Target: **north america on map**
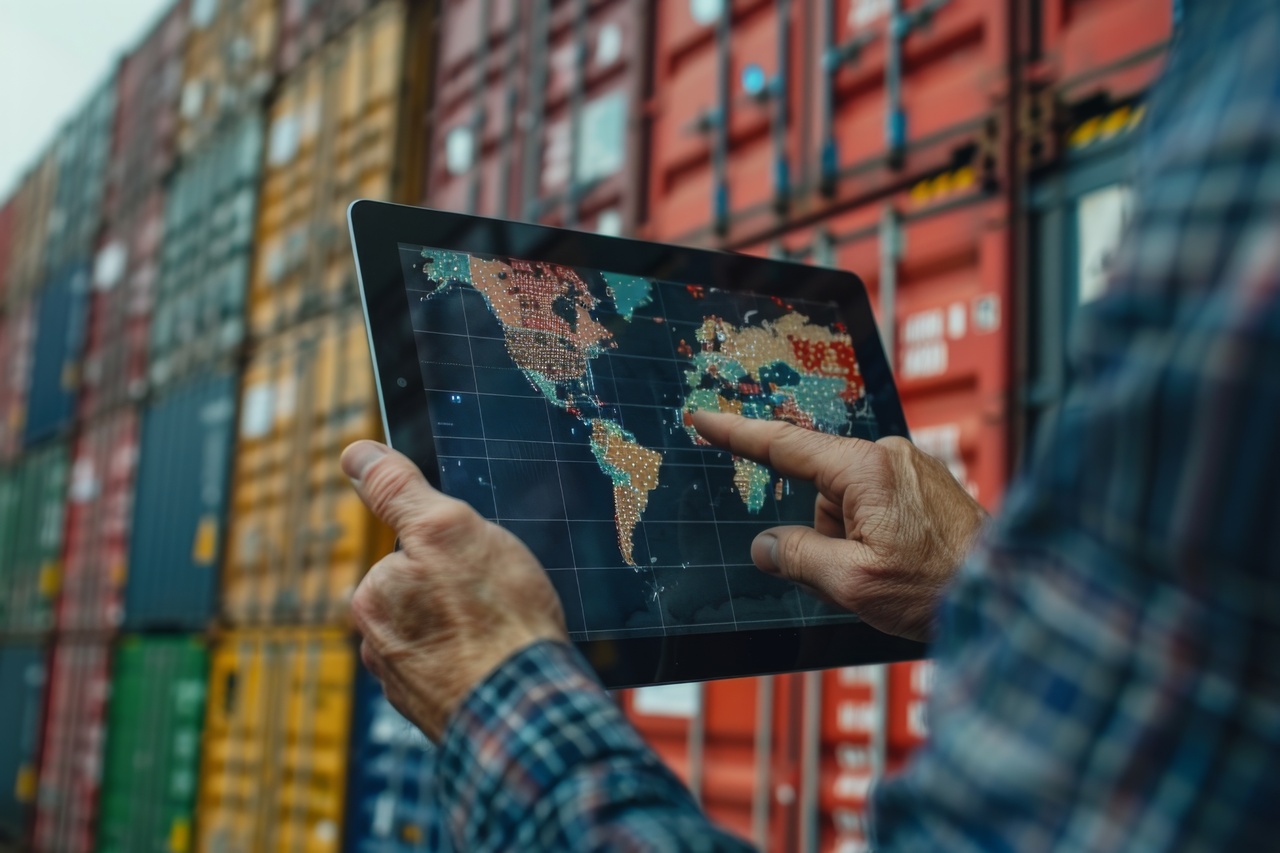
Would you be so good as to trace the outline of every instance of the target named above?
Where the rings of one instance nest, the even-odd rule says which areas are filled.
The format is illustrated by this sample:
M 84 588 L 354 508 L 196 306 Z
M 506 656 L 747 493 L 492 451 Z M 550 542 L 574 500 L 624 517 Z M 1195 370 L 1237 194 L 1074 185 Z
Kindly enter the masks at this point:
M 856 355 L 848 333 L 830 310 L 825 323 L 810 318 L 804 308 L 774 297 L 760 297 L 760 309 L 741 310 L 731 294 L 708 287 L 508 258 L 486 257 L 424 247 L 419 269 L 432 288 L 422 299 L 439 298 L 462 288 L 476 291 L 499 326 L 507 356 L 544 401 L 579 421 L 596 465 L 611 485 L 618 551 L 625 565 L 639 566 L 637 531 L 655 494 L 673 475 L 671 457 L 698 449 L 713 452 L 692 427 L 692 413 L 701 410 L 729 412 L 751 418 L 783 421 L 831 434 L 856 435 L 855 422 L 870 418 Z M 601 380 L 601 360 L 622 356 L 637 364 L 676 364 L 669 394 L 648 407 L 659 414 L 643 428 L 628 429 L 619 413 L 636 401 L 612 399 L 621 382 Z M 733 492 L 749 514 L 759 514 L 769 500 L 781 500 L 790 491 L 788 482 L 756 462 L 733 458 Z

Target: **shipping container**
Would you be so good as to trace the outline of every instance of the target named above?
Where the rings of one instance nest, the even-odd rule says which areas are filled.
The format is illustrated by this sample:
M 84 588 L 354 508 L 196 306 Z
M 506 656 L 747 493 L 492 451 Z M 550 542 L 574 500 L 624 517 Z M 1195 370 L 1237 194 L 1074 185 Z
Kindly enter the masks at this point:
M 19 463 L 0 473 L 0 636 L 32 636 L 46 633 L 53 627 L 55 602 L 60 583 L 66 489 L 68 477 L 68 455 L 66 446 L 60 443 L 40 447 L 28 453 Z
M 158 388 L 233 361 L 244 336 L 244 302 L 249 280 L 263 133 L 261 118 L 255 114 L 246 116 L 207 142 L 174 176 L 167 194 L 160 271 L 155 295 L 151 327 L 149 381 Z
M 156 190 L 172 168 L 174 162 L 179 103 L 189 23 L 189 0 L 172 3 L 141 41 L 122 58 L 118 71 L 117 107 L 113 142 L 107 177 L 105 213 L 109 223 L 134 215 L 135 210 L 150 203 Z
M 1029 197 L 1030 268 L 1031 280 L 1021 325 L 1026 356 L 1026 386 L 1022 393 L 1026 431 L 1022 445 L 1031 448 L 1035 427 L 1047 409 L 1062 401 L 1069 379 L 1066 351 L 1071 326 L 1079 307 L 1099 297 L 1106 287 L 1108 269 L 1132 209 L 1130 178 L 1133 150 L 1144 111 L 1140 104 L 1122 106 L 1089 118 L 1067 130 L 1061 149 L 1064 155 L 1057 166 L 1036 176 Z
M 69 429 L 74 413 L 79 385 L 89 297 L 89 269 L 86 261 L 65 268 L 39 291 L 35 316 L 35 334 L 30 378 L 27 384 L 27 402 L 22 441 L 29 447 L 57 436 Z
M 191 0 L 189 33 L 186 49 L 179 109 L 180 115 L 178 142 L 180 154 L 185 157 L 198 149 L 227 123 L 259 110 L 263 99 L 273 84 L 279 21 L 277 0 Z
M 147 387 L 147 362 L 150 319 L 163 229 L 164 198 L 161 192 L 155 191 L 139 205 L 109 222 L 94 260 L 77 411 L 80 421 L 92 420 L 120 406 L 140 404 Z
M 24 303 L 33 297 L 46 280 L 45 259 L 49 218 L 53 207 L 57 178 L 57 153 L 49 147 L 41 155 L 37 163 L 25 173 L 14 195 L 14 227 L 11 238 L 11 250 L 5 296 L 6 304 L 11 306 Z
M 99 823 L 97 833 L 96 853 L 181 853 L 190 850 L 197 790 L 200 737 L 206 703 L 207 651 L 203 640 L 192 636 L 129 636 L 123 638 L 116 649 L 111 682 Z
M 15 194 L 7 197 L 0 206 L 0 309 L 5 305 L 7 289 L 14 248 L 13 243 L 14 233 L 18 226 L 17 217 L 18 198 Z
M 57 624 L 58 632 L 114 631 L 121 623 L 138 449 L 138 416 L 134 408 L 124 408 L 85 428 L 78 435 L 73 452 L 67 494 L 66 537 Z
M 46 659 L 44 646 L 32 643 L 0 643 L 0 695 L 5 698 L 0 704 L 0 730 L 6 734 L 0 740 L 0 849 L 21 849 L 29 842 L 37 780 L 37 765 L 43 717 L 42 713 L 46 675 Z
M 621 692 L 621 704 L 633 724 L 675 774 L 683 780 L 713 821 L 765 850 L 794 850 L 800 825 L 802 676 L 784 675 L 643 688 Z
M 1078 102 L 1100 97 L 1110 100 L 1123 100 L 1145 91 L 1159 74 L 1172 37 L 1179 0 L 1034 0 L 1029 9 L 1031 44 L 1027 45 L 1030 59 L 1026 72 L 1028 79 L 1038 86 L 1050 86 L 1055 97 L 1064 102 Z
M 47 229 L 45 251 L 46 274 L 56 276 L 72 266 L 83 267 L 91 258 L 103 220 L 103 200 L 108 160 L 111 151 L 116 102 L 116 80 L 113 72 L 105 81 L 99 84 L 87 101 L 58 132 L 52 144 L 58 172 Z
M 404 202 L 405 195 L 396 182 L 401 173 L 414 173 L 414 162 L 398 166 L 405 116 L 421 114 L 421 107 L 410 109 L 408 100 L 426 87 L 413 82 L 427 72 L 418 66 L 430 61 L 425 39 L 415 37 L 405 0 L 383 0 L 284 80 L 270 108 L 270 125 L 257 231 L 257 255 L 250 296 L 250 335 L 259 340 L 314 314 L 357 303 L 358 295 L 346 222 L 346 209 L 357 197 Z M 425 17 L 419 8 L 412 21 L 417 28 Z
M 424 202 L 434 207 L 483 215 L 539 221 L 615 234 L 634 233 L 643 214 L 644 186 L 643 151 L 650 3 L 628 0 L 445 0 L 440 5 L 438 69 L 433 91 L 431 160 Z
M 855 271 L 866 285 L 880 321 L 882 341 L 891 358 L 909 430 L 917 446 L 946 463 L 953 474 L 989 511 L 997 507 L 1009 474 L 1012 325 L 1009 318 L 1011 289 L 1008 201 L 1002 196 L 987 193 L 970 168 L 940 173 L 879 204 L 855 208 L 811 226 L 793 230 L 772 241 L 751 247 L 747 251 Z
M 393 534 L 366 510 L 337 464 L 343 448 L 353 440 L 381 435 L 364 323 L 358 309 L 309 321 L 261 344 L 253 353 L 243 376 L 228 546 L 223 568 L 223 616 L 234 624 L 346 624 L 349 598 L 365 569 L 393 548 Z
M 983 171 L 994 169 L 1001 102 L 1007 97 L 1007 3 L 1002 0 L 928 0 L 900 3 L 883 0 L 818 0 L 809 4 L 784 0 L 661 0 L 656 6 L 647 237 L 738 246 L 783 229 L 792 219 L 809 219 L 881 199 L 927 175 L 966 162 Z
M 198 853 L 292 850 L 308 853 L 335 853 L 340 849 L 353 691 L 355 657 L 351 641 L 343 630 L 236 630 L 221 636 L 212 649 L 196 828 Z
M 4 358 L 0 366 L 0 461 L 12 461 L 21 452 L 26 419 L 28 387 L 30 381 L 35 337 L 35 304 L 31 301 L 9 305 L 7 311 L 0 315 L 0 357 Z
M 235 433 L 236 377 L 230 373 L 210 375 L 175 388 L 150 404 L 143 417 L 134 517 L 126 587 L 124 624 L 125 630 L 203 630 L 214 616 L 217 573 L 224 535 L 228 485 Z
M 929 732 L 927 713 L 927 701 L 932 688 L 934 673 L 932 661 L 924 660 L 892 664 L 888 667 L 889 673 L 888 697 L 889 703 L 886 736 L 891 764 L 895 758 L 908 756 L 927 741 Z
M 284 75 L 294 70 L 298 64 L 339 34 L 377 0 L 281 0 L 277 64 L 278 73 Z
M 95 847 L 95 826 L 101 781 L 106 708 L 109 691 L 110 646 L 105 639 L 63 639 L 53 648 L 45 725 L 37 791 L 34 837 L 34 850 L 38 853 L 91 853 Z
M 357 675 L 347 800 L 345 843 L 343 849 L 349 853 L 406 853 L 447 850 L 442 818 L 436 806 L 435 789 L 436 748 L 425 735 L 396 711 L 387 700 L 379 682 L 361 666 Z

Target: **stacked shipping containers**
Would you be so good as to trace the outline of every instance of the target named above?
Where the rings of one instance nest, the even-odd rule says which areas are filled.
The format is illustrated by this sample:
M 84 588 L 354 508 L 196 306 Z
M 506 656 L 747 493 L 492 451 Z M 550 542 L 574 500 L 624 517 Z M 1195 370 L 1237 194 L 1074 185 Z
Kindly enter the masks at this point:
M 37 849 L 431 849 L 440 826 L 430 807 L 431 750 L 397 717 L 356 662 L 345 607 L 363 570 L 392 544 L 336 470 L 342 446 L 379 430 L 343 215 L 351 198 L 379 198 L 764 254 L 857 270 L 873 296 L 914 437 L 988 507 L 996 506 L 1027 428 L 1063 389 L 1063 318 L 1098 289 L 1128 203 L 1122 167 L 1173 25 L 1173 4 L 1161 0 L 695 0 L 237 0 L 176 2 L 73 119 L 0 210 L 0 684 L 18 748 L 0 752 L 0 846 L 34 833 Z M 929 664 L 916 663 L 623 692 L 623 708 L 718 821 L 771 850 L 863 849 L 868 788 L 925 741 Z

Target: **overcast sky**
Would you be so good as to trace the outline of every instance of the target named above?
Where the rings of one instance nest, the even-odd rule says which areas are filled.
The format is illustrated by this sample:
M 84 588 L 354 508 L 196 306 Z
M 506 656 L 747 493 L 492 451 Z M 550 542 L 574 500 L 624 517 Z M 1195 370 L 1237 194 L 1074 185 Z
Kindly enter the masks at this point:
M 57 130 L 104 77 L 121 54 L 136 43 L 171 0 L 0 0 L 0 199 L 8 196 L 26 168 L 30 166 Z

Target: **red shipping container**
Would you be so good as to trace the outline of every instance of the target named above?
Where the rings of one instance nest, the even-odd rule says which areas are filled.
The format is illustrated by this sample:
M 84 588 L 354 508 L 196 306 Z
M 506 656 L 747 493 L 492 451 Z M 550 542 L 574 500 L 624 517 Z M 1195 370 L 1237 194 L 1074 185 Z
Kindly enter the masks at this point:
M 813 673 L 806 677 L 806 732 L 803 765 L 806 769 L 801 790 L 802 823 L 796 848 L 850 851 L 866 848 L 866 809 L 872 783 L 883 775 L 886 766 L 885 721 L 887 666 L 863 666 Z
M 63 640 L 54 648 L 46 709 L 46 723 L 37 794 L 34 849 L 40 853 L 90 853 L 94 848 L 94 827 L 102 769 L 101 765 L 109 684 L 109 647 L 106 641 Z
M 62 587 L 56 628 L 61 632 L 110 631 L 119 626 L 123 616 L 123 597 L 138 451 L 138 417 L 134 408 L 127 407 L 83 428 L 76 441 L 69 481 Z
M 1007 3 L 1002 0 L 907 0 L 896 13 L 890 0 L 732 0 L 661 0 L 656 9 L 648 236 L 657 239 L 739 246 L 798 222 L 887 195 L 919 178 L 963 162 L 993 170 L 999 107 L 1007 92 Z
M 149 324 L 164 223 L 164 196 L 156 189 L 138 206 L 126 214 L 109 222 L 95 258 L 90 299 L 89 322 L 83 359 L 77 415 L 83 420 L 93 419 L 119 406 L 138 403 L 146 391 Z
M 687 784 L 713 821 L 765 850 L 793 850 L 800 817 L 799 716 L 802 676 L 782 675 L 652 687 L 620 692 L 622 705 L 631 721 L 669 767 Z
M 27 393 L 32 365 L 35 332 L 34 319 L 34 302 L 28 301 L 11 307 L 0 318 L 0 461 L 11 461 L 21 452 L 26 418 Z
M 118 72 L 116 113 L 112 151 L 109 161 L 104 207 L 108 228 L 138 207 L 149 203 L 149 198 L 171 169 L 174 157 L 184 56 L 189 29 L 189 0 L 175 2 L 137 46 L 122 59 Z
M 16 210 L 17 202 L 15 196 L 10 196 L 0 208 L 0 305 L 4 304 L 12 252 L 12 243 L 13 233 L 16 226 Z
M 606 233 L 634 233 L 641 211 L 643 185 L 641 135 L 649 4 L 635 0 L 443 0 L 440 11 L 438 68 L 434 91 L 432 160 L 426 186 L 426 204 L 445 209 L 593 229 Z
M 1102 96 L 1113 102 L 1123 101 L 1146 90 L 1160 73 L 1173 31 L 1174 0 L 1037 0 L 1039 28 L 1032 33 L 1034 41 L 1027 53 L 1037 59 L 1028 67 L 1028 76 L 1035 82 L 1052 84 L 1058 98 L 1068 104 Z
M 892 756 L 905 756 L 928 739 L 927 701 L 932 685 L 934 664 L 930 661 L 914 661 L 889 665 L 889 705 L 887 727 L 888 750 Z

